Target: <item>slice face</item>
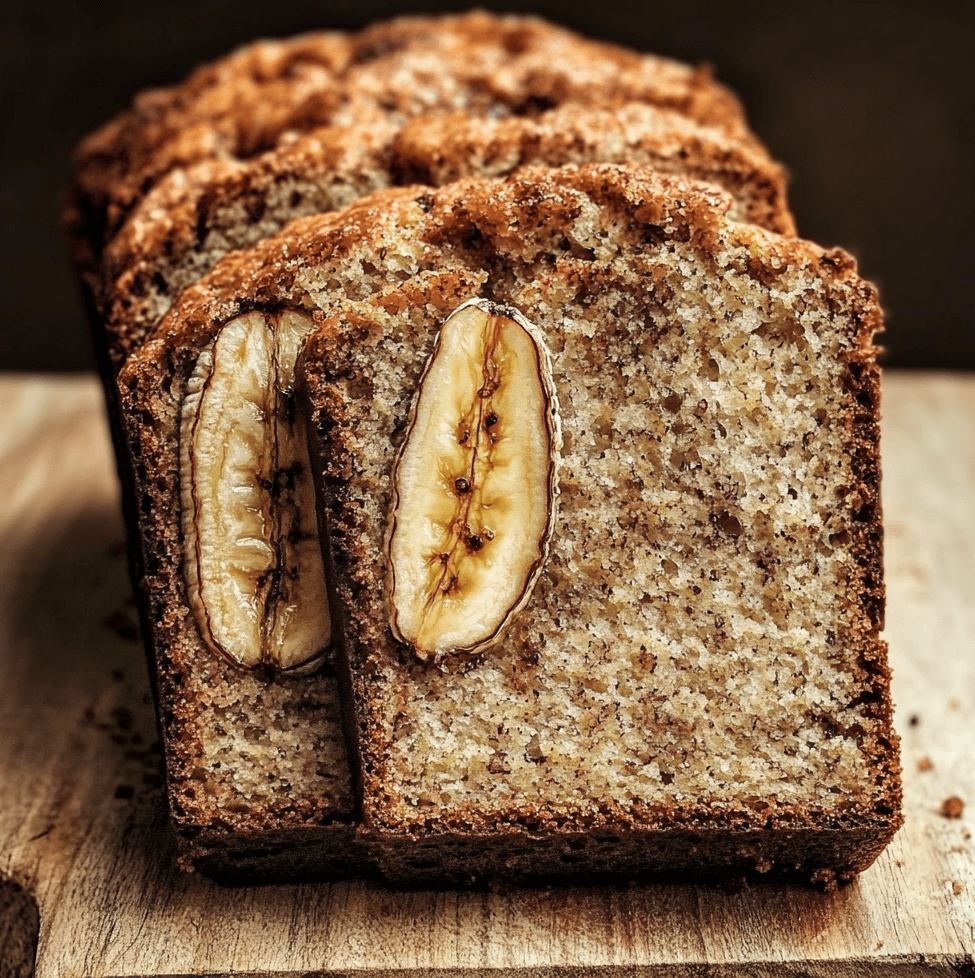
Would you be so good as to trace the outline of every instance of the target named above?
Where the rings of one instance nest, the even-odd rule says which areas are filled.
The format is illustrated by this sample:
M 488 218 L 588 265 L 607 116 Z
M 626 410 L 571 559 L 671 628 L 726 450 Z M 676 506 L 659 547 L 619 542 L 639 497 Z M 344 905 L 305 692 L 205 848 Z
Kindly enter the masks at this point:
M 249 668 L 262 664 L 281 670 L 312 668 L 322 658 L 332 636 L 304 422 L 296 410 L 293 389 L 295 362 L 303 340 L 313 326 L 311 318 L 295 311 L 274 316 L 252 311 L 225 325 L 212 345 L 200 354 L 182 405 L 180 462 L 182 514 L 186 558 L 184 570 L 190 606 L 207 647 L 234 663 Z
M 899 824 L 899 788 L 884 647 L 878 635 L 882 605 L 877 445 L 876 298 L 846 256 L 726 219 L 727 196 L 638 168 L 605 164 L 521 172 L 502 182 L 468 180 L 445 187 L 388 191 L 343 218 L 307 219 L 248 253 L 232 256 L 202 287 L 184 292 L 165 332 L 150 340 L 120 375 L 130 429 L 145 442 L 144 412 L 155 400 L 139 381 L 143 362 L 175 376 L 176 399 L 230 302 L 274 301 L 319 310 L 299 360 L 300 383 L 308 394 L 333 565 L 331 598 L 343 611 L 343 655 L 361 824 L 385 871 L 403 882 L 563 874 L 703 871 L 713 855 L 730 869 L 844 879 L 869 864 Z M 462 438 L 458 428 L 490 375 L 491 315 L 519 322 L 522 309 L 551 350 L 561 432 L 556 520 L 529 600 L 514 615 L 488 604 L 499 625 L 453 641 L 409 642 L 407 587 L 421 600 L 426 564 L 410 557 L 434 505 L 424 501 L 402 542 L 394 537 L 426 480 L 441 479 L 439 500 L 452 500 L 441 522 L 455 527 L 472 481 L 452 454 Z M 471 295 L 489 295 L 506 306 L 480 307 L 480 344 L 472 357 L 443 321 Z M 443 369 L 449 388 L 465 383 L 467 403 L 430 402 Z M 543 373 L 545 349 L 523 325 Z M 467 381 L 458 365 L 472 358 L 480 373 Z M 426 556 L 448 552 L 449 538 L 430 544 Z M 142 501 L 161 483 L 151 468 Z M 407 480 L 409 452 L 417 452 L 413 483 Z M 397 564 L 400 542 L 410 560 Z
M 395 637 L 409 645 L 420 660 L 438 660 L 450 654 L 477 655 L 499 639 L 508 621 L 527 600 L 546 555 L 555 514 L 557 461 L 560 445 L 558 411 L 549 358 L 539 332 L 514 309 L 472 299 L 446 320 L 420 384 L 402 453 L 396 466 L 389 546 L 391 624 Z

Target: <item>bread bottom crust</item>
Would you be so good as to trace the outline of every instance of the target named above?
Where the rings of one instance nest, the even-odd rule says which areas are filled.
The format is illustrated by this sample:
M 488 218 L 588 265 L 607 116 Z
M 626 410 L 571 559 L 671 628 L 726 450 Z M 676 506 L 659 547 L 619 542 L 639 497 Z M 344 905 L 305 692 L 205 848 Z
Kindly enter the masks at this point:
M 518 885 L 572 881 L 589 884 L 657 881 L 723 883 L 759 878 L 812 883 L 833 891 L 871 865 L 895 833 L 898 824 L 891 821 L 857 828 L 805 828 L 788 831 L 780 828 L 758 831 L 702 830 L 635 831 L 621 835 L 609 833 L 538 836 L 527 831 L 483 836 L 458 834 L 442 835 L 428 842 L 401 838 L 371 843 L 382 873 L 390 884 L 403 887 L 482 886 L 500 882 Z

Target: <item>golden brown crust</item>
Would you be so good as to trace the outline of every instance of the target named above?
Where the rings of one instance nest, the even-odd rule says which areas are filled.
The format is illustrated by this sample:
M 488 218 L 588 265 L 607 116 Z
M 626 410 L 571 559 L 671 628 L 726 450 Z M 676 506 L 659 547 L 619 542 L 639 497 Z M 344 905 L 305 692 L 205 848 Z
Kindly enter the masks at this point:
M 495 827 L 491 834 L 477 836 L 460 831 L 432 840 L 419 836 L 376 838 L 362 832 L 389 883 L 406 887 L 478 886 L 495 880 L 502 864 L 504 883 L 536 886 L 582 879 L 586 885 L 652 881 L 697 882 L 737 885 L 746 880 L 769 882 L 782 880 L 806 882 L 832 892 L 870 866 L 885 848 L 886 840 L 872 827 L 796 827 L 786 822 L 758 830 L 717 827 L 703 822 L 671 830 L 600 827 L 573 833 L 527 816 L 514 826 Z
M 102 260 L 104 288 L 103 306 L 111 360 L 117 365 L 141 343 L 181 289 L 208 270 L 226 251 L 249 246 L 279 230 L 291 219 L 344 206 L 362 194 L 391 185 L 417 183 L 439 186 L 470 175 L 503 176 L 526 164 L 552 166 L 599 161 L 647 164 L 659 170 L 714 182 L 728 190 L 735 199 L 730 216 L 790 235 L 795 229 L 786 202 L 782 169 L 761 153 L 670 110 L 631 102 L 617 110 L 564 106 L 532 119 L 487 120 L 459 116 L 420 118 L 402 128 L 387 118 L 362 125 L 319 129 L 284 148 L 249 161 L 209 160 L 187 170 L 174 170 L 143 198 L 106 250 Z
M 382 119 L 370 124 L 319 130 L 286 149 L 264 155 L 253 161 L 209 160 L 168 174 L 138 205 L 104 253 L 99 281 L 100 305 L 110 360 L 116 373 L 128 354 L 145 340 L 182 289 L 206 273 L 228 251 L 245 248 L 275 233 L 294 218 L 336 210 L 365 194 L 389 184 L 388 149 L 397 129 Z
M 712 182 L 728 191 L 735 200 L 729 216 L 787 235 L 795 234 L 795 226 L 786 202 L 786 183 L 783 169 L 754 145 L 730 137 L 715 126 L 706 126 L 675 111 L 635 102 L 610 109 L 567 104 L 532 118 L 470 120 L 462 116 L 419 118 L 406 124 L 396 138 L 392 156 L 401 182 L 442 186 L 454 180 L 475 176 L 506 176 L 521 166 L 556 166 L 594 162 L 627 163 L 650 166 L 659 171 Z
M 724 870 L 765 869 L 778 862 L 827 882 L 859 871 L 871 862 L 901 822 L 896 738 L 890 726 L 889 676 L 877 632 L 882 601 L 874 333 L 880 324 L 876 298 L 845 255 L 726 220 L 730 198 L 713 188 L 631 167 L 592 165 L 552 171 L 527 169 L 502 182 L 462 181 L 438 191 L 388 190 L 365 199 L 340 215 L 303 219 L 248 253 L 230 255 L 204 280 L 186 292 L 153 338 L 124 368 L 119 382 L 130 441 L 143 460 L 171 452 L 162 420 L 172 415 L 195 355 L 223 323 L 246 308 L 297 305 L 313 310 L 322 327 L 306 350 L 305 373 L 324 448 L 321 484 L 329 494 L 326 517 L 348 644 L 365 821 L 364 839 L 398 880 L 459 879 L 465 864 L 489 876 L 522 877 L 538 851 L 537 872 L 550 872 L 569 851 L 582 853 L 567 872 L 680 869 L 687 862 L 702 866 L 713 851 Z M 529 309 L 560 356 L 559 310 L 597 309 L 619 285 L 625 262 L 643 270 L 644 289 L 620 293 L 620 315 L 632 315 L 654 294 L 653 316 L 671 317 L 680 280 L 667 271 L 667 254 L 679 253 L 705 270 L 704 283 L 730 277 L 751 295 L 787 295 L 801 328 L 797 335 L 789 317 L 765 319 L 755 306 L 757 343 L 770 352 L 808 342 L 810 323 L 834 344 L 824 363 L 824 394 L 836 404 L 806 432 L 815 440 L 826 430 L 842 450 L 828 461 L 846 472 L 830 518 L 828 550 L 841 586 L 835 632 L 812 655 L 842 675 L 842 701 L 807 715 L 818 736 L 852 745 L 856 773 L 838 773 L 834 786 L 844 793 L 800 802 L 771 796 L 750 800 L 632 800 L 597 792 L 589 800 L 552 796 L 415 808 L 391 754 L 390 728 L 425 683 L 432 693 L 442 681 L 401 657 L 388 632 L 381 596 L 383 574 L 370 498 L 382 490 L 363 474 L 379 444 L 394 439 L 437 323 L 455 306 L 475 293 Z M 715 503 L 709 540 L 736 551 L 750 532 L 727 510 L 733 495 Z M 164 510 L 173 488 L 158 489 L 158 465 L 136 479 L 148 512 Z M 539 660 L 505 647 L 507 683 L 529 683 Z M 178 540 L 165 538 L 164 520 L 145 516 L 142 529 L 178 566 Z M 180 594 L 149 577 L 161 620 L 179 612 Z M 583 834 L 590 841 L 623 835 L 618 856 L 571 844 Z M 783 594 L 770 570 L 763 597 L 772 615 Z M 389 416 L 389 430 L 370 431 L 363 409 Z M 386 355 L 410 364 L 405 378 L 381 366 Z M 611 229 L 611 239 L 579 238 L 581 227 Z M 556 653 L 557 629 L 537 653 L 545 663 Z M 704 373 L 716 368 L 717 348 L 702 351 Z M 514 627 L 512 641 L 531 651 L 529 632 Z M 395 849 L 407 839 L 419 840 L 416 859 Z M 648 336 L 664 351 L 667 329 L 658 324 Z M 593 339 L 602 343 L 614 333 L 605 318 Z M 375 349 L 373 369 L 354 351 Z M 647 362 L 666 372 L 666 362 L 650 351 Z M 470 676 L 454 675 L 442 683 L 471 683 Z M 759 570 L 772 558 L 758 554 Z
M 733 200 L 717 186 L 658 173 L 650 167 L 592 164 L 552 170 L 542 167 L 525 167 L 500 182 L 474 178 L 457 181 L 439 190 L 420 187 L 391 188 L 368 195 L 342 211 L 297 219 L 275 237 L 260 242 L 247 251 L 228 254 L 209 274 L 183 293 L 159 326 L 136 365 L 124 373 L 129 376 L 149 362 L 162 363 L 171 345 L 193 351 L 212 339 L 220 324 L 247 308 L 292 301 L 301 304 L 302 287 L 297 280 L 304 266 L 327 262 L 367 246 L 380 248 L 385 228 L 417 219 L 425 222 L 424 239 L 429 245 L 443 248 L 465 234 L 490 229 L 494 246 L 516 253 L 525 246 L 521 226 L 533 226 L 543 217 L 551 242 L 564 238 L 559 228 L 577 215 L 583 200 L 589 198 L 601 204 L 632 208 L 637 221 L 662 229 L 678 228 L 696 240 L 712 241 Z M 775 237 L 775 254 L 785 261 L 819 256 L 824 251 L 808 241 Z M 352 285 L 340 301 L 359 300 Z M 397 291 L 398 283 L 390 280 L 389 291 Z M 472 215 L 474 204 L 481 208 Z
M 274 148 L 291 133 L 385 115 L 404 119 L 433 111 L 462 110 L 477 114 L 533 115 L 566 101 L 613 106 L 634 100 L 669 107 L 741 140 L 754 142 L 735 96 L 711 79 L 709 71 L 587 40 L 537 19 L 476 12 L 437 18 L 409 17 L 375 26 L 355 35 L 312 34 L 286 41 L 261 41 L 196 71 L 186 82 L 173 88 L 142 93 L 127 112 L 84 140 L 76 152 L 76 180 L 64 222 L 73 239 L 76 261 L 96 258 L 136 201 L 170 170 L 214 158 L 245 159 Z

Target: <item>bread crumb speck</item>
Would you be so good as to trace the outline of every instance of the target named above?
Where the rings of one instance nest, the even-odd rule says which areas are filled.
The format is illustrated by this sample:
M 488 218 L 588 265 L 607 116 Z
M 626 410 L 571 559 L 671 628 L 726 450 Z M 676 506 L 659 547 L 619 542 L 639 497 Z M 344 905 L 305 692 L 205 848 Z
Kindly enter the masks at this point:
M 943 801 L 941 808 L 941 814 L 947 818 L 960 818 L 964 810 L 964 801 L 957 796 L 950 796 Z

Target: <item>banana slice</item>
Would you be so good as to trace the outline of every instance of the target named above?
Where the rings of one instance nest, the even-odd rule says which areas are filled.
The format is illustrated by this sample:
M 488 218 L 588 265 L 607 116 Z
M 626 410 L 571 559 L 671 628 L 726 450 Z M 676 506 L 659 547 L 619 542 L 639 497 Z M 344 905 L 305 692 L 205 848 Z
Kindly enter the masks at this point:
M 211 347 L 201 353 L 187 387 L 181 415 L 181 496 L 185 557 L 184 567 L 190 605 L 202 636 L 211 650 L 248 669 L 263 664 L 282 670 L 310 669 L 321 659 L 330 641 L 331 629 L 305 426 L 296 406 L 292 388 L 296 358 L 313 322 L 304 314 L 288 310 L 278 315 L 250 312 L 226 324 Z
M 422 660 L 440 660 L 447 655 L 475 656 L 500 640 L 506 624 L 527 601 L 546 555 L 555 515 L 557 461 L 562 441 L 550 358 L 540 331 L 514 309 L 475 299 L 456 310 L 444 324 L 419 386 L 403 448 L 394 472 L 394 495 L 388 542 L 391 631 Z

